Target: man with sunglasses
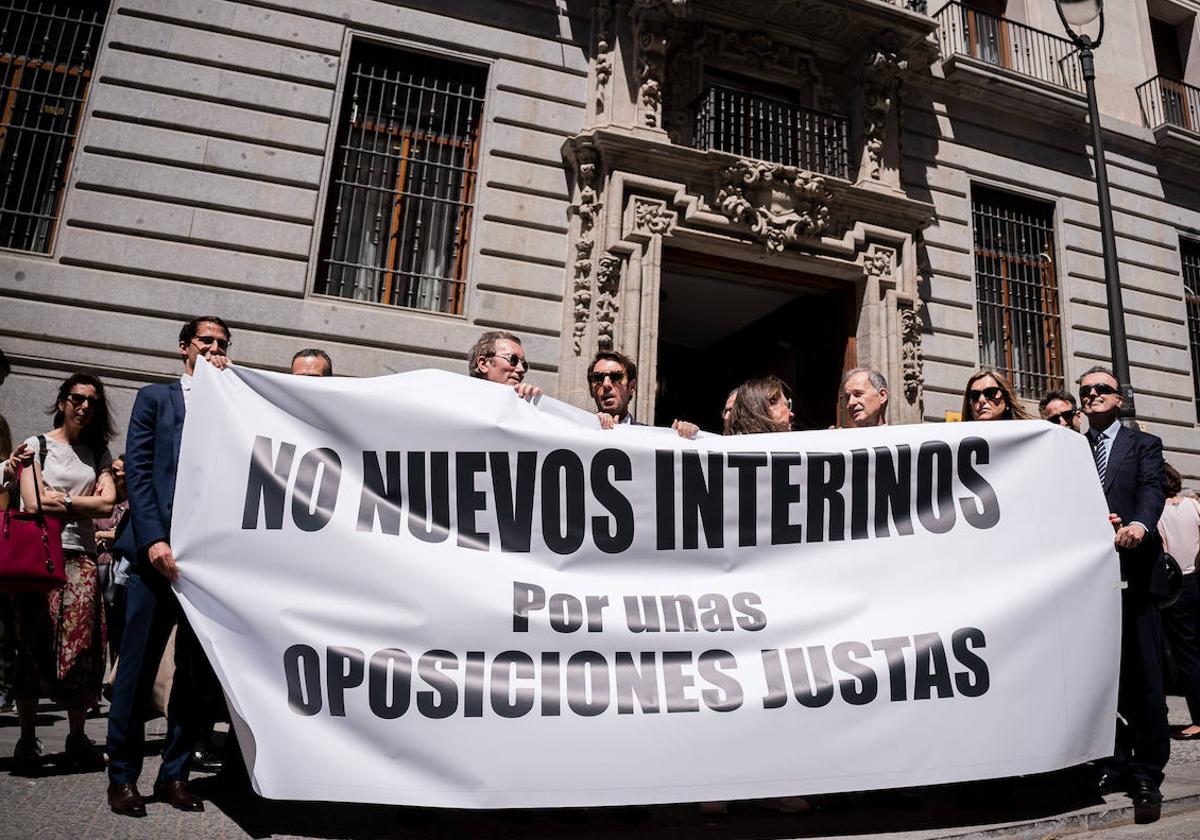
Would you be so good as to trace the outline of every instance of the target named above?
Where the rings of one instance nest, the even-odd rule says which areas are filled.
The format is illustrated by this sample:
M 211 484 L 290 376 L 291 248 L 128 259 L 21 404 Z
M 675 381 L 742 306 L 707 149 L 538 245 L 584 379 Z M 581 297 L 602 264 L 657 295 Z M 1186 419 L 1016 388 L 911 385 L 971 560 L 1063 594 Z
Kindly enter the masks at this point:
M 144 751 L 144 720 L 154 682 L 172 626 L 178 622 L 175 647 L 175 673 L 167 710 L 167 729 L 162 764 L 153 788 L 156 798 L 182 811 L 203 811 L 204 804 L 187 786 L 188 766 L 201 722 L 199 682 L 208 664 L 169 584 L 179 576 L 172 550 L 170 530 L 182 430 L 196 362 L 202 355 L 218 370 L 227 367 L 231 332 L 221 317 L 208 315 L 188 322 L 180 331 L 178 348 L 185 371 L 178 380 L 146 386 L 138 392 L 132 410 L 126 444 L 126 485 L 129 502 L 129 525 L 119 535 L 112 551 L 132 561 L 132 570 L 127 587 L 125 624 L 110 710 L 107 743 L 109 783 L 107 797 L 113 813 L 138 817 L 146 815 L 145 803 L 137 789 Z
M 1072 430 L 1076 432 L 1080 432 L 1082 414 L 1078 409 L 1075 397 L 1064 389 L 1055 389 L 1045 393 L 1039 401 L 1039 413 L 1042 418 L 1048 421 Z
M 621 424 L 638 425 L 629 409 L 630 403 L 636 391 L 636 363 L 625 354 L 615 351 L 602 350 L 597 352 L 590 364 L 587 373 L 589 390 L 597 408 L 597 415 L 603 429 L 611 429 Z M 699 430 L 696 425 L 687 421 L 675 420 L 671 425 L 681 437 L 694 438 Z
M 1159 614 L 1151 599 L 1151 574 L 1163 550 L 1155 527 L 1165 506 L 1164 465 L 1160 438 L 1119 424 L 1118 415 L 1122 402 L 1116 377 L 1105 367 L 1090 368 L 1078 382 L 1080 403 L 1089 421 L 1088 438 L 1116 532 L 1114 542 L 1118 550 L 1122 578 L 1128 583 L 1122 593 L 1122 643 L 1118 703 L 1118 711 L 1125 725 L 1118 725 L 1115 755 L 1102 764 L 1099 782 L 1102 794 L 1122 790 L 1131 794 L 1138 823 L 1157 820 L 1161 809 L 1160 786 L 1170 750 L 1169 731 L 1161 668 L 1161 628 Z
M 513 387 L 518 396 L 531 401 L 541 395 L 542 391 L 539 387 L 524 382 L 528 367 L 521 341 L 516 335 L 505 331 L 489 331 L 483 333 L 470 350 L 468 356 L 469 373 L 471 377 L 484 379 Z

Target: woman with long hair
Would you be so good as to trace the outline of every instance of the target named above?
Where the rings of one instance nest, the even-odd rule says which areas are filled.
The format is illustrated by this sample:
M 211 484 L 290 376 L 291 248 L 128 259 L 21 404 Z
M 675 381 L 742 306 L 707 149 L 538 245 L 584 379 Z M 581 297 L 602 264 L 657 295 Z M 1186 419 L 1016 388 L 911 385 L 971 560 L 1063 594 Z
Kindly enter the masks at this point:
M 785 431 L 791 431 L 794 420 L 791 398 L 787 395 L 787 387 L 784 382 L 774 375 L 748 380 L 737 389 L 729 414 L 726 428 L 728 434 L 736 435 Z
M 962 417 L 964 421 L 1027 419 L 1035 419 L 1022 405 L 1006 376 L 995 369 L 985 368 L 974 373 L 968 380 L 963 392 Z
M 18 650 L 13 686 L 20 722 L 20 736 L 13 755 L 17 772 L 37 771 L 41 763 L 42 747 L 35 730 L 38 699 L 47 696 L 67 709 L 70 730 L 65 744 L 66 764 L 77 769 L 102 769 L 103 757 L 83 731 L 86 714 L 98 698 L 105 665 L 105 632 L 103 608 L 97 585 L 96 550 L 93 519 L 110 515 L 117 495 L 110 469 L 112 459 L 107 446 L 114 433 L 102 382 L 92 374 L 76 373 L 61 383 L 56 400 L 47 412 L 53 415 L 53 427 L 48 433 L 26 439 L 30 461 L 19 477 L 23 509 L 36 509 L 39 501 L 45 513 L 61 521 L 67 580 L 65 587 L 49 593 L 21 593 L 13 596 Z

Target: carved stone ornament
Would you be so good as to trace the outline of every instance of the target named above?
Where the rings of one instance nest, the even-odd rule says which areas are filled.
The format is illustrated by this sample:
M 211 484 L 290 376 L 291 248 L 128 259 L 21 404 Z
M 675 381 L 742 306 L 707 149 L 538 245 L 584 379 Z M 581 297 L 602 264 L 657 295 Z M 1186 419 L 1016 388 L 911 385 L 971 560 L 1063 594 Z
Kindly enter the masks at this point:
M 802 24 L 805 33 L 818 40 L 822 39 L 837 38 L 849 30 L 850 17 L 846 12 L 833 7 L 825 0 L 768 0 L 764 4 L 763 19 L 772 21 L 780 25 L 793 25 Z
M 870 171 L 872 178 L 878 180 L 881 175 L 888 117 L 897 100 L 901 75 L 908 64 L 894 52 L 875 48 L 867 51 L 864 61 L 863 76 L 864 137 L 865 149 L 871 166 Z
M 572 304 L 573 320 L 573 344 L 575 355 L 581 355 L 583 340 L 590 317 L 592 301 L 592 256 L 594 248 L 594 229 L 598 213 L 602 207 L 597 189 L 598 183 L 598 163 L 592 150 L 581 149 L 577 153 L 576 177 L 578 193 L 578 203 L 572 208 L 580 220 L 580 229 L 575 245 L 575 260 L 573 266 Z
M 769 251 L 780 252 L 787 246 L 803 238 L 816 238 L 828 227 L 830 213 L 829 205 L 834 196 L 826 189 L 824 178 L 799 168 L 751 160 L 741 160 L 723 171 L 723 184 L 716 194 L 716 209 L 732 221 L 748 225 L 756 238 L 765 243 Z
M 863 257 L 863 264 L 864 272 L 870 277 L 874 277 L 883 280 L 893 280 L 896 261 L 896 254 L 894 249 L 872 244 Z
M 809 60 L 792 46 L 778 42 L 762 32 L 719 31 L 713 39 L 719 54 L 727 55 L 756 66 L 773 67 L 802 75 L 801 82 L 807 81 L 810 75 Z
M 631 13 L 635 18 L 649 15 L 666 16 L 680 18 L 687 16 L 689 9 L 687 0 L 633 0 Z
M 901 330 L 901 362 L 904 394 L 910 404 L 917 404 L 921 396 L 923 385 L 922 318 L 919 309 L 919 300 L 917 306 L 900 308 Z
M 657 235 L 667 235 L 676 223 L 677 214 L 667 209 L 665 202 L 636 198 L 633 202 L 633 216 L 635 229 L 641 232 Z
M 671 37 L 667 61 L 667 78 L 671 81 L 663 98 L 663 124 L 673 144 L 691 146 L 694 138 L 695 122 L 694 103 L 703 90 L 705 58 L 704 49 L 707 42 L 694 34 L 675 29 Z
M 597 273 L 596 321 L 598 326 L 597 347 L 601 350 L 613 350 L 616 316 L 619 307 L 618 300 L 622 259 L 614 254 L 606 253 L 600 257 Z
M 605 110 L 607 92 L 613 69 L 612 46 L 612 35 L 609 27 L 612 16 L 611 0 L 597 0 L 595 8 L 595 39 L 594 62 L 596 84 L 595 93 L 596 112 L 601 114 Z
M 638 96 L 641 104 L 643 124 L 651 128 L 659 128 L 661 123 L 662 94 L 667 43 L 664 31 L 660 25 L 646 24 L 638 27 L 638 73 L 639 85 Z

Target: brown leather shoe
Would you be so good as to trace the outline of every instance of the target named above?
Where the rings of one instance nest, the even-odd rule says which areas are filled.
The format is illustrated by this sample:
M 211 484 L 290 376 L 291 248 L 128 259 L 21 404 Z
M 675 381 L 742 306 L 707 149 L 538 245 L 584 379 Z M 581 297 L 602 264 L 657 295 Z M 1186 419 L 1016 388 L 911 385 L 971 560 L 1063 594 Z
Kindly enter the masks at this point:
M 127 783 L 123 784 L 110 783 L 107 790 L 107 797 L 111 810 L 118 815 L 134 817 L 143 817 L 147 815 L 144 801 L 134 784 Z
M 185 782 L 180 780 L 166 781 L 158 780 L 155 784 L 153 790 L 154 796 L 158 799 L 169 804 L 178 810 L 198 812 L 204 810 L 204 802 L 192 793 Z

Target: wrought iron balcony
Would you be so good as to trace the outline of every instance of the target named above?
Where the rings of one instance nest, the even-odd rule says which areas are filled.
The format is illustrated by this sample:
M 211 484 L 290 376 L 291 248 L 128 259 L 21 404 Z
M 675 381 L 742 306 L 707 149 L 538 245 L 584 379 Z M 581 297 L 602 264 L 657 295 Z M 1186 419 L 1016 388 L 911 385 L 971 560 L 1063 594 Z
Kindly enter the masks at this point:
M 939 42 L 943 58 L 962 55 L 1029 77 L 1079 93 L 1084 93 L 1084 84 L 1075 47 L 1069 40 L 981 10 L 954 0 L 941 8 L 934 16 L 939 24 Z
M 1173 125 L 1192 132 L 1200 133 L 1200 88 L 1162 76 L 1156 76 L 1136 88 L 1143 116 L 1149 128 L 1154 129 L 1164 125 Z
M 848 131 L 846 118 L 803 107 L 783 101 L 717 85 L 711 85 L 696 102 L 693 144 L 696 148 L 717 150 L 739 156 L 792 166 L 812 172 L 848 179 Z

